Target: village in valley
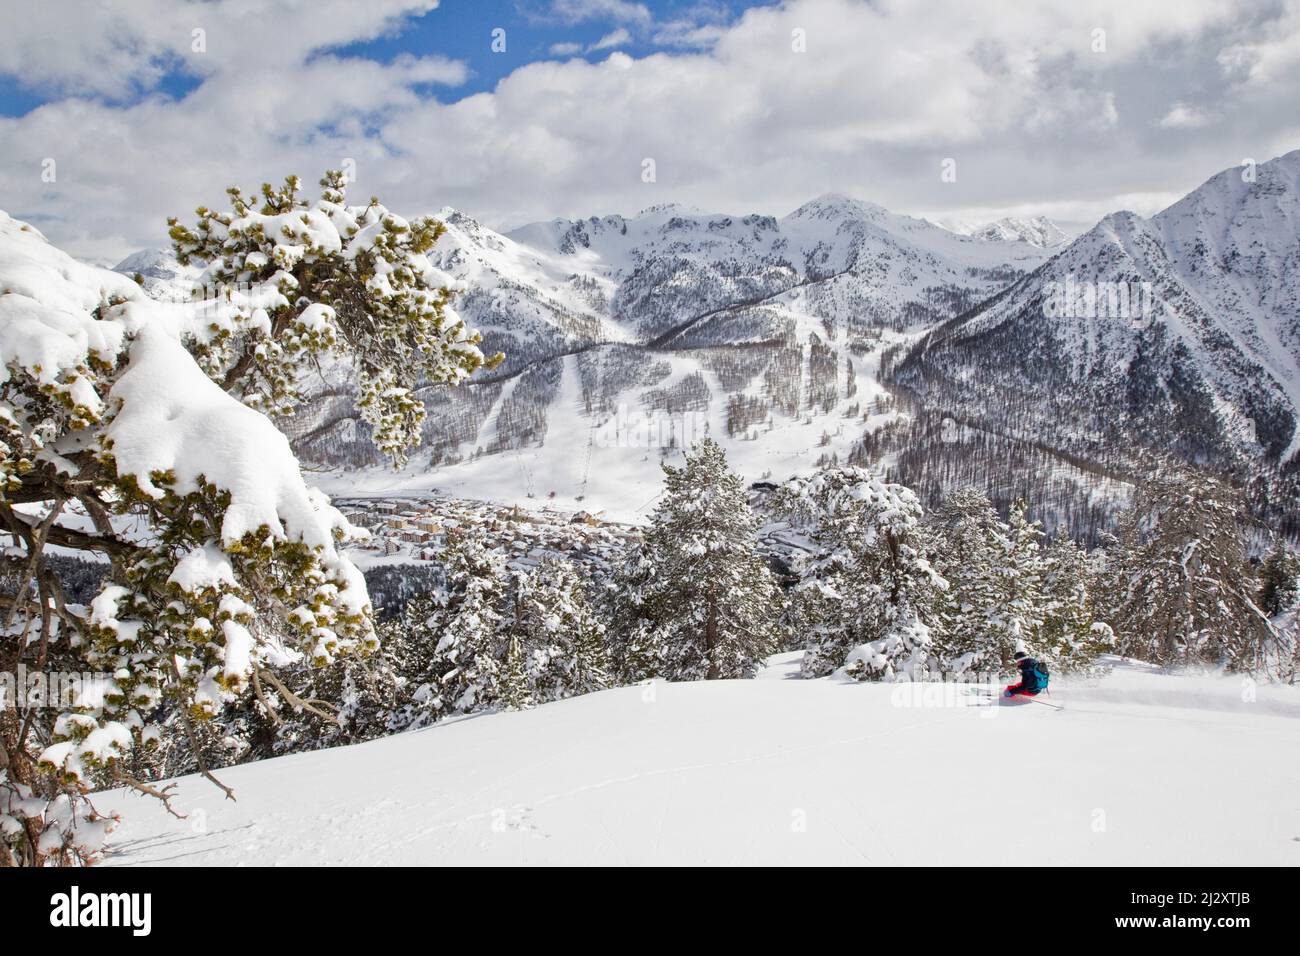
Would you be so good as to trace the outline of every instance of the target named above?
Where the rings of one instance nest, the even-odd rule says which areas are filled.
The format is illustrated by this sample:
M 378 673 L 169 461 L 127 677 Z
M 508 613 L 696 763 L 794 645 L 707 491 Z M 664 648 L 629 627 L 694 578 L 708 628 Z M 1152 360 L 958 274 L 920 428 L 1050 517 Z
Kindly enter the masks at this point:
M 335 502 L 352 524 L 369 530 L 370 538 L 353 546 L 353 557 L 361 567 L 389 564 L 439 562 L 449 540 L 472 529 L 483 536 L 487 546 L 505 552 L 515 566 L 529 567 L 551 558 L 569 559 L 589 566 L 592 571 L 607 571 L 614 560 L 641 537 L 635 525 L 608 521 L 585 511 L 570 512 L 551 507 L 532 509 L 453 497 L 435 492 L 425 495 L 344 498 Z

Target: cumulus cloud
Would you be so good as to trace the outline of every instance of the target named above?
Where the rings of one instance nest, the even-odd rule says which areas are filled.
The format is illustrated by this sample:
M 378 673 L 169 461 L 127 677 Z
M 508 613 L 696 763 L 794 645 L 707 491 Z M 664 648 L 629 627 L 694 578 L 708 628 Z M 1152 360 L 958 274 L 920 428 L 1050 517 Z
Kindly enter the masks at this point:
M 98 97 L 72 96 L 0 124 L 0 205 L 75 248 L 162 244 L 164 216 L 220 200 L 226 184 L 250 185 L 294 171 L 309 179 L 348 158 L 356 161 L 360 189 L 412 215 L 452 204 L 498 227 L 542 218 L 624 212 L 671 200 L 728 212 L 785 212 L 823 191 L 844 191 L 904 212 L 1070 210 L 1090 216 L 1121 208 L 1125 197 L 1174 197 L 1246 155 L 1263 159 L 1300 144 L 1285 90 L 1294 90 L 1300 64 L 1283 56 L 1295 1 L 1264 15 L 1247 2 L 1101 0 L 1089 5 L 1036 2 L 789 0 L 723 22 L 696 9 L 692 25 L 711 24 L 709 40 L 640 58 L 616 52 L 597 62 L 575 59 L 532 62 L 502 79 L 495 89 L 451 102 L 428 86 L 463 79 L 465 66 L 435 55 L 380 63 L 330 53 L 349 41 L 397 28 L 403 15 L 431 4 L 370 0 L 361 13 L 339 0 L 328 28 L 300 11 L 263 15 L 254 31 L 236 3 L 189 4 L 190 19 L 125 23 L 106 51 L 125 45 L 156 52 L 93 81 L 75 66 L 72 47 L 47 80 L 70 93 L 97 82 Z M 153 89 L 170 56 L 188 55 L 168 38 L 176 30 L 185 44 L 197 9 L 209 25 L 207 58 L 187 67 L 202 83 L 180 101 L 157 95 L 115 104 L 110 90 Z M 551 6 L 568 18 L 603 17 L 630 31 L 664 29 L 621 0 L 571 0 Z M 1211 129 L 1161 124 L 1188 89 L 1196 89 L 1198 107 L 1221 117 Z M 1229 69 L 1220 58 L 1235 50 L 1242 61 L 1267 62 L 1272 84 L 1255 84 L 1258 67 Z M 0 46 L 0 70 L 11 71 L 14 44 L 39 47 L 39 36 Z M 58 159 L 57 183 L 42 182 L 41 162 Z M 656 182 L 642 182 L 642 162 L 655 159 Z M 939 176 L 946 160 L 954 161 L 955 182 Z

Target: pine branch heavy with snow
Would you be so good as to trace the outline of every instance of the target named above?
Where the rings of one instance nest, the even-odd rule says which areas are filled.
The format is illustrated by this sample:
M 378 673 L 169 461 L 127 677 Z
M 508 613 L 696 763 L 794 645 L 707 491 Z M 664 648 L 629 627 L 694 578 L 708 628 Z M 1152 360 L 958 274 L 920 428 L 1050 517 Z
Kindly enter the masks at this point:
M 479 368 L 496 366 L 503 356 L 485 358 L 478 346 L 482 337 L 463 322 L 450 306 L 457 284 L 434 267 L 427 256 L 446 228 L 434 219 L 404 220 L 372 198 L 365 206 L 347 206 L 345 174 L 330 170 L 321 181 L 321 198 L 310 203 L 299 197 L 300 181 L 291 175 L 279 189 L 264 183 L 261 206 L 237 188 L 227 190 L 232 209 L 220 212 L 200 206 L 193 229 L 172 218 L 168 223 L 179 263 L 205 265 L 200 286 L 218 300 L 203 303 L 203 320 L 194 330 L 194 352 L 206 371 L 246 404 L 273 415 L 290 414 L 302 400 L 299 380 L 306 365 L 330 354 L 346 354 L 357 367 L 360 393 L 357 404 L 363 419 L 372 427 L 374 444 L 399 466 L 418 441 L 426 410 L 416 391 L 418 386 L 459 383 Z
M 216 302 L 156 303 L 123 276 L 81 265 L 49 246 L 35 229 L 0 215 L 0 522 L 10 542 L 3 561 L 16 582 L 4 608 L 3 665 L 5 672 L 62 666 L 99 676 L 53 707 L 0 708 L 0 861 L 21 864 L 93 861 L 113 821 L 99 817 L 83 797 L 88 788 L 114 782 L 156 791 L 127 772 L 139 748 L 153 746 L 164 731 L 155 717 L 172 712 L 206 775 L 198 727 L 249 694 L 301 708 L 307 703 L 278 676 L 298 663 L 326 666 L 377 647 L 366 583 L 340 546 L 362 534 L 303 479 L 287 439 L 266 415 L 291 411 L 299 379 L 318 356 L 345 343 L 361 365 L 377 440 L 397 458 L 419 437 L 411 390 L 418 381 L 457 382 L 485 363 L 474 333 L 447 311 L 448 294 L 422 257 L 439 233 L 433 223 L 407 224 L 378 205 L 345 207 L 339 174 L 328 174 L 322 199 L 309 207 L 296 198 L 296 178 L 279 191 L 265 186 L 259 210 L 232 190 L 232 213 L 201 212 L 197 232 L 172 223 L 180 257 L 208 261 L 206 281 L 231 285 Z M 54 547 L 98 555 L 109 564 L 104 586 L 87 608 L 69 602 L 49 559 Z

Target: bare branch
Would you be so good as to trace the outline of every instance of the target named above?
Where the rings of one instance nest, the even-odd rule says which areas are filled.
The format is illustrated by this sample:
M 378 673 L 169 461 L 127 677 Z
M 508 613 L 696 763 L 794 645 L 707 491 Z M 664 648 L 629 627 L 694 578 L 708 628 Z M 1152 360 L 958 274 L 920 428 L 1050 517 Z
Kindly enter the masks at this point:
M 255 695 L 257 699 L 276 727 L 283 725 L 283 720 L 265 697 L 258 670 L 254 670 L 252 676 L 252 682 Z
M 260 675 L 278 691 L 293 708 L 300 710 L 304 710 L 336 723 L 340 723 L 338 711 L 333 705 L 323 700 L 313 699 L 304 700 L 287 688 L 279 678 L 269 670 L 259 669 Z M 322 707 L 329 708 L 334 713 L 328 713 L 320 709 Z
M 183 698 L 180 702 L 179 711 L 186 734 L 201 775 L 223 791 L 227 799 L 236 801 L 233 789 L 220 782 L 210 771 L 203 749 L 198 740 L 189 711 L 189 701 Z M 175 656 L 171 656 L 170 660 L 173 672 L 180 687 L 184 685 Z
M 142 794 L 159 800 L 169 814 L 178 819 L 187 819 L 187 815 L 181 813 L 174 808 L 171 802 L 174 796 L 175 781 L 160 788 L 125 773 L 115 766 L 113 775 L 115 781 L 128 787 Z

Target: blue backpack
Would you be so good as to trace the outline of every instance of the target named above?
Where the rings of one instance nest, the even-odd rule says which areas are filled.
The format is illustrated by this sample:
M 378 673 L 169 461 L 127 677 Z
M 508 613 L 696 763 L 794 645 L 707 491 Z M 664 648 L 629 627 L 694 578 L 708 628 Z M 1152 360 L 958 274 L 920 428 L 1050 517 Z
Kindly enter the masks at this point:
M 1038 692 L 1044 691 L 1048 688 L 1050 677 L 1049 671 L 1047 665 L 1035 659 L 1032 671 L 1037 687 Z

